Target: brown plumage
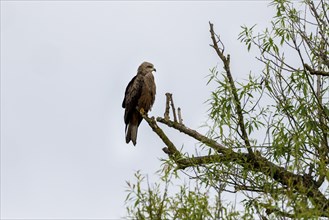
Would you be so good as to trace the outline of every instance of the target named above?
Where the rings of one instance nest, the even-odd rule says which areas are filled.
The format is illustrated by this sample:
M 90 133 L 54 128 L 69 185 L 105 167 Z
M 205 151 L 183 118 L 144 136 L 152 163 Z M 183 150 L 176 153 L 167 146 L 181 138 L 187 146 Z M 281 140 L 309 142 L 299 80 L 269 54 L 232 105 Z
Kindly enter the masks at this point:
M 143 109 L 146 114 L 151 108 L 153 104 L 155 99 L 156 89 L 154 78 L 152 71 L 156 71 L 152 63 L 147 62 L 143 62 L 139 67 L 136 75 L 129 83 L 125 91 L 124 101 L 123 99 L 122 107 L 125 108 L 124 120 L 126 125 L 125 129 L 126 135 L 126 143 L 130 143 L 130 139 L 135 146 L 136 144 L 138 127 L 142 120 L 142 116 L 140 114 L 137 109 Z

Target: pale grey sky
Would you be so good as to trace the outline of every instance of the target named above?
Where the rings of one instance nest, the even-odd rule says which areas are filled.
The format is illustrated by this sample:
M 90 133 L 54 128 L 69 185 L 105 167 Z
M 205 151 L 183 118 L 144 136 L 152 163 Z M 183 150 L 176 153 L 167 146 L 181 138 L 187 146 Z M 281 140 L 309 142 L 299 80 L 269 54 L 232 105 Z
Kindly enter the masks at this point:
M 181 106 L 185 124 L 196 129 L 205 122 L 208 105 L 203 103 L 209 98 L 211 86 L 206 86 L 206 76 L 211 68 L 219 62 L 211 47 L 208 21 L 212 21 L 226 46 L 226 51 L 231 54 L 233 75 L 237 78 L 242 78 L 258 65 L 252 54 L 248 54 L 244 45 L 237 40 L 241 25 L 250 25 L 257 24 L 263 28 L 273 15 L 273 9 L 268 8 L 269 1 L 174 1 L 130 1 L 1 1 L 1 218 L 46 219 L 91 219 L 102 218 L 113 219 L 125 216 L 124 200 L 126 195 L 126 180 L 133 180 L 133 174 L 137 169 L 151 176 L 162 165 L 159 159 L 167 156 L 162 152 L 163 144 L 144 121 L 140 127 L 136 146 L 125 144 L 122 102 L 125 87 L 135 74 L 139 64 L 144 61 L 152 62 L 156 68 L 157 96 L 151 115 L 163 116 L 166 92 L 173 93 L 176 106 Z M 168 132 L 176 144 L 190 147 L 193 153 L 195 142 L 175 132 Z

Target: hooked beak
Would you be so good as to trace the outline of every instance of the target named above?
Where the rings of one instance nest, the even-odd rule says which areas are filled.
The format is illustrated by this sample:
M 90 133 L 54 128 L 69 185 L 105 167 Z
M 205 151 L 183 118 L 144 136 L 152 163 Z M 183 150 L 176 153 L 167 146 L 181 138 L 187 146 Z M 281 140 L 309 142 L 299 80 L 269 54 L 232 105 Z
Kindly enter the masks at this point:
M 152 70 L 156 72 L 156 68 L 152 68 L 154 69 Z

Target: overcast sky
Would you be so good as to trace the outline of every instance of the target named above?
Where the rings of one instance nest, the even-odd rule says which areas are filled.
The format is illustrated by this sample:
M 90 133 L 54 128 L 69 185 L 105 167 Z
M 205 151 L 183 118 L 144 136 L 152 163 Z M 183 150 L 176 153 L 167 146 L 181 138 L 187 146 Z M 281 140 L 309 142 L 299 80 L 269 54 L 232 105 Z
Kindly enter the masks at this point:
M 244 45 L 237 40 L 241 25 L 249 25 L 258 24 L 260 29 L 266 25 L 273 15 L 273 9 L 268 7 L 270 1 L 181 1 L 177 2 L 129 1 L 44 1 L 1 1 L 1 218 L 6 219 L 16 218 L 71 219 L 121 218 L 125 216 L 124 200 L 126 196 L 126 180 L 133 180 L 133 174 L 137 169 L 152 176 L 161 166 L 160 158 L 167 158 L 162 151 L 163 144 L 144 121 L 140 127 L 136 146 L 125 144 L 122 101 L 126 85 L 135 74 L 138 67 L 143 61 L 152 62 L 157 70 L 155 77 L 157 85 L 157 94 L 155 104 L 150 115 L 163 116 L 166 91 L 174 94 L 175 105 L 182 107 L 184 122 L 188 126 L 197 130 L 206 121 L 208 105 L 204 103 L 209 97 L 211 86 L 206 86 L 209 69 L 220 63 L 211 47 L 208 21 L 215 23 L 215 29 L 221 36 L 226 46 L 226 52 L 231 53 L 231 63 L 234 77 L 242 79 L 251 70 L 259 69 L 253 55 L 248 53 Z M 194 151 L 195 142 L 176 132 L 170 132 L 174 142 L 179 146 L 184 145 Z

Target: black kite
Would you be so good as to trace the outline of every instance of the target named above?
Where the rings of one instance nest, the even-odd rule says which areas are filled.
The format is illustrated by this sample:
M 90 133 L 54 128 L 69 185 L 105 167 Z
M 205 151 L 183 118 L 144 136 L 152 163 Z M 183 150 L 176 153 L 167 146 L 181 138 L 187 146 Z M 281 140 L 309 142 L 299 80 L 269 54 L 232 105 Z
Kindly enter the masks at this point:
M 149 111 L 154 103 L 156 91 L 156 87 L 154 79 L 152 72 L 156 70 L 152 64 L 148 62 L 144 62 L 139 66 L 137 74 L 129 83 L 125 91 L 125 96 L 122 105 L 123 108 L 125 108 L 124 120 L 126 125 L 125 129 L 126 135 L 126 143 L 132 141 L 135 146 L 136 144 L 138 127 L 142 120 L 143 119 L 138 110 L 143 109 L 146 114 Z

